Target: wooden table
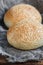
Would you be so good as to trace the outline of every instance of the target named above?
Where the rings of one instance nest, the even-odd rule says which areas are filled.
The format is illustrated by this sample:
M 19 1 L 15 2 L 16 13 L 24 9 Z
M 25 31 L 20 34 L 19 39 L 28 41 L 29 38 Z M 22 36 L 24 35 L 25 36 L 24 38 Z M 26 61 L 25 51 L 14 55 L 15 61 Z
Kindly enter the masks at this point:
M 1 56 L 0 54 L 0 64 L 5 63 L 5 64 L 16 65 L 43 65 L 43 60 L 41 61 L 28 61 L 24 63 L 17 63 L 19 62 L 15 63 L 8 63 L 4 56 Z

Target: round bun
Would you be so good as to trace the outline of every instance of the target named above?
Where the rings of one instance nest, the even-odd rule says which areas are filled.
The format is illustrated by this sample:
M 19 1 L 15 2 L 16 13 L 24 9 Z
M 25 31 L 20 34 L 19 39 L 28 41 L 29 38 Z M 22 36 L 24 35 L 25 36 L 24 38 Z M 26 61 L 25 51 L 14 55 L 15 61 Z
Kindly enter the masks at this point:
M 42 25 L 38 22 L 39 23 L 31 22 L 31 19 L 30 21 L 27 19 L 25 19 L 19 22 L 14 26 L 13 26 L 10 28 L 9 29 L 7 33 L 7 39 L 10 45 L 11 44 L 13 47 L 24 50 L 34 49 L 39 47 L 43 45 L 43 30 Z
M 4 17 L 4 22 L 8 28 L 12 26 L 13 25 L 14 25 L 18 22 L 26 18 L 30 19 L 35 22 L 35 21 L 38 22 L 36 21 L 41 22 L 42 18 L 39 12 L 36 8 L 31 5 L 25 4 L 19 4 L 17 5 L 16 5 L 9 9 L 6 13 Z

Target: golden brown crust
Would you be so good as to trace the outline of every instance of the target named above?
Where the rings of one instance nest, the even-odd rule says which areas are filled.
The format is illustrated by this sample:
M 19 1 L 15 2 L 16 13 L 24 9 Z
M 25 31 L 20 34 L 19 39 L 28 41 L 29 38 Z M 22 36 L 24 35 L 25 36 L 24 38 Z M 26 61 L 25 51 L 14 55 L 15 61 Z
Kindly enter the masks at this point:
M 40 14 L 35 7 L 32 6 L 27 4 L 18 4 L 20 5 L 16 5 L 9 9 L 5 15 L 4 17 L 4 21 L 7 27 L 11 27 L 14 23 L 14 25 L 18 22 L 23 19 L 28 18 L 34 21 L 35 23 L 35 21 L 38 22 L 36 21 L 41 22 L 42 19 Z
M 31 22 L 31 20 L 29 21 L 26 19 L 25 19 L 21 21 L 14 26 L 13 26 L 8 30 L 7 37 L 9 44 L 10 44 L 14 47 L 15 47 L 19 49 L 25 50 L 34 49 L 39 47 L 43 45 L 43 29 L 41 24 L 39 23 Z

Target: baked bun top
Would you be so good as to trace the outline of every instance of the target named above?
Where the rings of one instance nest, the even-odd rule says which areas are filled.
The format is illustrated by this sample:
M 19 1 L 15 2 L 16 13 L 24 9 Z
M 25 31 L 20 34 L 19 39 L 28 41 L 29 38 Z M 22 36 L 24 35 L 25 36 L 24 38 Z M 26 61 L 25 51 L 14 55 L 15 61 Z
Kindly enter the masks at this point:
M 13 26 L 10 28 L 9 29 L 7 33 L 7 39 L 10 45 L 11 44 L 13 47 L 24 50 L 34 49 L 39 47 L 43 45 L 43 27 L 39 22 L 35 23 L 37 22 L 32 22 L 30 19 L 30 21 L 27 19 L 23 19 L 25 20 L 22 20 L 19 22 L 14 26 Z
M 13 24 L 14 26 L 17 22 L 22 21 L 20 20 L 27 18 L 32 20 L 30 21 L 38 22 L 36 21 L 41 22 L 42 20 L 42 18 L 39 12 L 36 8 L 31 5 L 25 4 L 19 4 L 17 5 L 16 5 L 10 8 L 6 13 L 4 17 L 4 22 L 8 28 L 12 26 Z

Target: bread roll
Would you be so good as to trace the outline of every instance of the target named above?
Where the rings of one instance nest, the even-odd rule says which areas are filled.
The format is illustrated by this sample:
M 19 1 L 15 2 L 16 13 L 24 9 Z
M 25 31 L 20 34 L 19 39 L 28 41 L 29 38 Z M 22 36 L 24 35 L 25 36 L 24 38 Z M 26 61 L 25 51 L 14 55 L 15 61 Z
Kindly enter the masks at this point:
M 34 49 L 39 47 L 42 46 L 43 46 L 43 28 L 41 27 L 43 27 L 38 21 L 38 23 L 30 21 L 32 20 L 29 21 L 28 19 L 24 19 L 19 22 L 14 26 L 13 26 L 10 28 L 9 29 L 7 33 L 7 39 L 10 45 L 11 45 L 16 48 L 24 50 Z
M 20 20 L 27 18 L 32 20 L 30 21 L 38 22 L 36 21 L 41 22 L 42 20 L 41 15 L 40 14 L 36 8 L 31 5 L 25 4 L 19 4 L 17 5 L 16 5 L 9 9 L 6 13 L 4 17 L 4 22 L 8 28 L 12 26 L 13 24 L 14 26 L 17 22 L 22 21 Z

